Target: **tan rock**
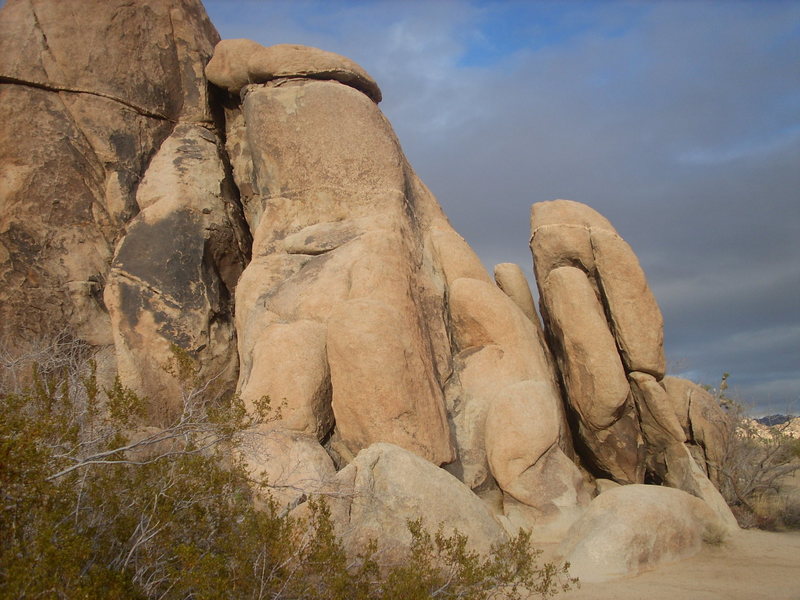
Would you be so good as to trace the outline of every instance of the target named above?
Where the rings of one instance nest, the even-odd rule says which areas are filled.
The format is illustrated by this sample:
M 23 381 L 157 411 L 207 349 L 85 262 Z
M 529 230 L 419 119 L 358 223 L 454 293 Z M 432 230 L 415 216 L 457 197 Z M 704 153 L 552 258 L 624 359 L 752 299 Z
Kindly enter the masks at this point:
M 665 466 L 664 484 L 685 491 L 701 499 L 712 509 L 723 524 L 730 531 L 738 530 L 738 524 L 730 508 L 720 493 L 694 459 L 686 445 L 678 444 L 672 444 L 663 450 L 663 459 Z
M 328 353 L 333 389 L 333 408 L 338 430 L 347 446 L 354 453 L 376 442 L 386 441 L 408 449 L 437 464 L 450 462 L 454 457 L 444 411 L 442 392 L 431 378 L 401 312 L 391 306 L 374 300 L 356 299 L 342 304 L 335 309 L 329 320 Z
M 529 285 L 521 268 L 516 263 L 502 263 L 494 266 L 494 273 L 495 281 L 499 288 L 511 298 L 528 318 L 535 324 L 539 323 L 538 317 Z
M 290 254 L 298 254 L 317 255 L 329 252 L 356 238 L 360 233 L 355 223 L 351 221 L 338 221 L 327 223 L 320 223 L 309 226 L 295 233 L 289 235 L 284 239 L 285 251 Z
M 558 444 L 560 424 L 559 400 L 551 386 L 545 382 L 524 381 L 504 388 L 491 403 L 486 416 L 485 439 L 488 460 L 492 474 L 499 485 L 506 493 L 526 505 L 537 509 L 540 517 L 535 526 L 542 526 L 544 521 L 553 520 L 561 516 L 562 511 L 568 512 L 589 502 L 588 489 L 584 489 L 583 475 L 561 450 Z
M 407 206 L 417 203 L 404 197 L 410 188 L 405 161 L 393 131 L 373 102 L 352 89 L 331 82 L 295 78 L 280 86 L 251 84 L 244 90 L 243 109 L 248 151 L 253 161 L 254 199 L 263 203 L 262 214 L 270 213 L 269 220 L 261 218 L 254 236 L 254 258 L 243 275 L 237 300 L 245 314 L 237 313 L 243 373 L 255 367 L 254 350 L 276 318 L 286 324 L 305 319 L 327 325 L 327 359 L 330 368 L 337 439 L 353 454 L 376 441 L 388 441 L 403 446 L 440 465 L 453 459 L 442 390 L 451 357 L 443 317 L 443 287 L 424 235 L 409 217 Z M 425 213 L 442 219 L 430 206 Z
M 673 442 L 683 443 L 687 440 L 686 435 L 679 422 L 671 399 L 664 388 L 652 375 L 633 371 L 629 376 L 634 396 L 638 404 L 643 433 L 649 446 L 653 448 L 665 447 Z
M 446 386 L 447 411 L 457 455 L 456 460 L 444 467 L 472 489 L 479 488 L 491 479 L 486 453 L 485 434 L 486 415 L 496 395 L 498 390 L 521 380 L 525 374 L 520 372 L 518 362 L 508 359 L 506 352 L 498 344 L 467 349 L 454 358 L 454 373 Z
M 629 393 L 629 388 L 613 337 L 608 329 L 602 307 L 584 272 L 574 267 L 559 267 L 551 272 L 543 282 L 542 293 L 549 326 L 557 345 L 556 356 L 565 384 L 569 401 L 588 426 L 598 430 L 606 428 L 619 418 L 621 409 Z
M 555 200 L 535 203 L 531 210 L 531 248 L 537 280 L 541 283 L 550 271 L 561 266 L 572 266 L 580 268 L 588 273 L 593 273 L 595 266 L 590 234 L 590 230 L 605 230 L 616 233 L 610 222 L 587 205 L 569 200 Z
M 252 363 L 247 350 L 254 344 L 262 331 L 276 321 L 288 320 L 289 315 L 276 312 L 277 308 L 272 302 L 268 307 L 264 300 L 273 298 L 284 283 L 290 280 L 307 265 L 310 257 L 299 255 L 280 254 L 254 257 L 243 272 L 236 289 L 236 326 L 239 343 L 239 353 L 244 375 Z
M 331 404 L 331 386 L 326 347 L 327 328 L 323 325 L 311 320 L 299 320 L 291 323 L 273 323 L 261 333 L 252 348 L 252 362 L 248 374 L 242 374 L 240 395 L 249 409 L 253 410 L 254 403 L 266 396 L 270 398 L 272 409 L 279 411 L 280 419 L 271 425 L 313 436 L 321 441 L 330 431 L 334 422 Z
M 220 41 L 216 44 L 212 58 L 205 67 L 205 74 L 210 82 L 237 95 L 243 87 L 251 82 L 248 70 L 248 62 L 251 56 L 258 50 L 263 49 L 263 45 L 248 39 L 226 39 Z
M 591 230 L 591 240 L 597 273 L 604 300 L 609 310 L 611 328 L 615 336 L 623 362 L 628 371 L 647 372 L 659 379 L 665 374 L 665 361 L 663 349 L 663 319 L 657 303 L 647 283 L 646 278 L 637 258 L 628 244 L 611 230 Z
M 451 379 L 447 391 L 457 441 L 459 458 L 467 475 L 474 466 L 479 474 L 484 472 L 483 436 L 479 426 L 486 409 L 500 390 L 509 385 L 525 381 L 538 381 L 550 389 L 548 398 L 557 405 L 555 409 L 562 416 L 559 396 L 547 355 L 538 338 L 533 324 L 508 296 L 489 282 L 461 277 L 451 284 L 449 299 L 452 335 L 456 344 L 462 351 L 457 357 L 455 365 L 455 377 Z M 559 440 L 566 428 L 560 421 L 553 433 Z M 472 423 L 472 415 L 476 413 L 480 416 Z M 479 482 L 468 477 L 471 486 Z
M 540 342 L 533 324 L 512 300 L 493 284 L 475 279 L 462 278 L 454 281 L 450 287 L 450 305 L 453 335 L 460 349 L 496 344 L 511 352 L 520 365 L 520 373 L 528 374 L 524 379 L 547 381 L 551 375 L 546 353 Z
M 595 481 L 596 488 L 598 495 L 606 491 L 620 487 L 620 484 L 612 480 L 608 479 L 600 478 Z
M 471 488 L 480 488 L 491 479 L 486 453 L 485 422 L 487 412 L 491 406 L 501 398 L 505 388 L 526 380 L 532 376 L 532 370 L 512 352 L 496 344 L 479 347 L 473 347 L 459 353 L 454 360 L 454 370 L 445 390 L 448 414 L 457 451 L 457 460 L 444 467 Z M 560 416 L 555 430 L 548 435 L 554 435 L 558 443 L 563 442 L 567 429 L 563 422 L 563 412 L 556 387 L 541 383 L 548 391 L 547 398 L 558 398 L 551 408 Z
M 254 171 L 254 166 L 246 129 L 243 112 L 239 104 L 224 107 L 225 131 L 225 150 L 230 161 L 233 182 L 238 190 L 240 201 L 251 238 L 253 232 L 257 231 L 265 206 L 259 194 Z M 248 246 L 252 248 L 252 238 Z
M 377 104 L 381 101 L 382 95 L 377 83 L 369 76 L 365 70 L 353 61 L 341 55 L 308 46 L 280 44 L 259 49 L 248 59 L 247 70 L 252 81 L 260 83 L 279 78 L 294 77 L 337 81 L 361 91 Z
M 569 530 L 585 511 L 591 497 L 591 489 L 582 482 L 581 491 L 581 502 L 565 504 L 557 507 L 553 505 L 545 509 L 532 507 L 525 503 L 519 501 L 509 494 L 503 492 L 502 503 L 502 514 L 496 517 L 501 523 L 509 535 L 514 536 L 523 531 L 531 532 L 534 545 L 557 544 L 563 540 Z M 561 454 L 546 455 L 545 460 L 554 459 L 558 461 L 568 461 L 565 455 Z M 551 473 L 565 472 L 551 466 Z
M 235 256 L 236 234 L 226 211 L 226 200 L 219 194 L 225 175 L 217 150 L 215 137 L 204 128 L 196 125 L 178 125 L 153 158 L 136 196 L 143 209 L 129 226 L 117 249 L 105 292 L 104 302 L 110 314 L 121 382 L 151 400 L 148 422 L 165 425 L 181 412 L 181 383 L 163 369 L 174 358 L 172 347 L 176 346 L 194 357 L 201 369 L 198 375 L 202 384 L 213 380 L 219 391 L 232 390 L 237 376 L 236 342 L 230 297 L 244 266 L 244 256 Z
M 0 74 L 5 79 L 0 91 L 0 185 L 0 289 L 0 338 L 16 339 L 49 338 L 64 330 L 94 345 L 112 344 L 111 324 L 102 299 L 112 253 L 128 222 L 138 211 L 134 193 L 151 157 L 179 120 L 211 122 L 202 68 L 218 38 L 199 0 L 188 0 L 176 6 L 159 0 L 144 0 L 136 5 L 122 0 L 101 1 L 88 10 L 82 0 L 47 0 L 32 2 L 16 0 L 5 3 L 0 18 Z M 88 32 L 103 44 L 82 43 Z
M 736 528 L 736 521 L 721 495 L 701 469 L 697 465 L 686 445 L 687 438 L 675 414 L 672 398 L 661 384 L 648 374 L 635 372 L 630 374 L 632 388 L 639 410 L 643 433 L 647 443 L 649 468 L 656 473 L 665 484 L 685 491 L 702 499 L 711 507 L 726 526 L 730 528 Z
M 584 514 L 573 526 L 560 547 L 560 552 L 570 564 L 570 573 L 585 582 L 594 582 L 635 575 L 644 570 L 692 556 L 702 549 L 704 539 L 716 538 L 727 530 L 712 510 L 702 501 L 682 491 L 658 486 L 628 485 L 606 491 L 595 498 Z
M 483 265 L 478 257 L 461 236 L 445 223 L 430 230 L 429 235 L 436 253 L 439 265 L 443 272 L 448 286 L 458 279 L 463 278 L 473 279 L 490 283 L 491 280 Z
M 181 113 L 192 120 L 210 118 L 202 68 L 210 58 L 219 37 L 200 2 L 192 0 L 174 6 L 161 0 L 143 0 L 135 7 L 121 0 L 109 0 L 86 10 L 82 0 L 45 0 L 33 4 L 23 0 L 12 0 L 4 6 L 3 29 L 0 38 L 0 70 L 7 78 L 73 91 L 96 94 L 115 102 L 126 102 L 131 110 L 151 114 L 152 118 L 166 117 L 176 119 Z M 80 42 L 87 31 L 95 32 L 108 42 L 101 47 Z
M 588 206 L 565 199 L 534 204 L 531 217 L 532 234 L 531 245 L 538 280 L 543 282 L 551 271 L 562 266 L 573 266 L 584 270 L 589 276 L 590 282 L 608 310 L 611 329 L 615 336 L 627 369 L 648 372 L 659 378 L 664 376 L 665 364 L 663 352 L 663 319 L 636 256 L 607 220 Z
M 692 427 L 692 438 L 703 450 L 706 460 L 706 469 L 712 482 L 716 485 L 720 484 L 721 470 L 725 457 L 731 432 L 730 420 L 713 396 L 699 386 L 695 386 L 689 405 L 689 421 Z
M 336 473 L 332 460 L 314 437 L 279 429 L 274 429 L 271 425 L 260 427 L 242 432 L 237 438 L 237 453 L 249 475 L 257 481 L 266 481 L 266 488 L 255 487 L 257 506 L 265 506 L 271 499 L 276 503 L 279 511 L 288 511 L 306 500 L 308 496 L 329 495 L 337 490 Z
M 252 154 L 255 184 L 263 202 L 269 202 L 271 214 L 280 220 L 270 226 L 274 236 L 287 234 L 315 224 L 369 216 L 379 220 L 389 208 L 398 209 L 406 188 L 402 154 L 393 130 L 375 104 L 352 88 L 329 82 L 299 79 L 278 87 L 266 83 L 246 87 L 242 106 L 244 113 L 249 149 Z M 273 238 L 266 237 L 266 245 Z
M 421 518 L 428 530 L 435 530 L 441 523 L 445 534 L 451 534 L 455 529 L 468 536 L 471 548 L 486 553 L 492 545 L 504 541 L 507 535 L 481 500 L 453 476 L 412 453 L 390 444 L 380 443 L 361 451 L 352 463 L 337 474 L 337 479 L 344 482 L 352 481 L 352 495 L 334 503 L 333 514 L 340 517 L 336 527 L 342 532 L 345 547 L 355 551 L 363 551 L 369 539 L 375 539 L 384 558 L 390 559 L 403 557 L 412 539 L 407 524 L 408 519 Z
M 532 230 L 542 227 L 569 225 L 590 229 L 601 229 L 611 231 L 616 231 L 609 221 L 599 213 L 587 205 L 579 202 L 563 199 L 533 203 L 531 215 Z
M 337 81 L 361 91 L 377 104 L 382 100 L 381 92 L 376 82 L 355 62 L 341 55 L 308 46 L 282 44 L 266 47 L 247 39 L 222 40 L 215 48 L 213 57 L 206 68 L 206 75 L 211 82 L 235 94 L 239 93 L 242 88 L 251 83 L 265 83 L 276 79 L 289 78 L 301 78 Z
M 554 494 L 542 488 L 532 468 L 547 451 L 557 445 L 560 421 L 556 407 L 558 399 L 553 397 L 553 390 L 543 382 L 524 381 L 502 388 L 488 408 L 485 426 L 485 441 L 487 449 L 487 456 L 492 473 L 501 488 L 519 500 L 533 506 L 547 503 L 552 497 L 560 495 L 561 490 Z
M 542 311 L 562 375 L 569 403 L 579 415 L 579 437 L 587 448 L 593 465 L 623 483 L 641 482 L 643 475 L 643 443 L 664 447 L 671 440 L 680 438 L 681 424 L 663 390 L 652 388 L 664 374 L 663 331 L 662 316 L 634 253 L 606 219 L 589 207 L 572 201 L 558 200 L 534 204 L 531 215 L 532 236 L 531 244 L 537 281 L 542 299 Z M 643 439 L 633 405 L 629 400 L 629 386 L 622 383 L 627 371 L 650 374 L 648 398 L 637 403 L 645 411 L 648 430 Z
M 578 419 L 578 435 L 586 449 L 583 458 L 600 471 L 607 474 L 620 484 L 644 483 L 646 450 L 635 406 L 631 398 L 624 403 L 620 418 L 605 429 L 595 430 Z
M 568 266 L 578 268 L 588 273 L 593 273 L 595 267 L 589 229 L 581 225 L 565 224 L 563 225 L 549 225 L 535 226 L 531 240 L 530 246 L 533 258 L 535 275 L 540 286 L 550 272 L 557 268 Z
M 689 416 L 689 409 L 692 392 L 692 383 L 687 380 L 671 376 L 667 376 L 661 381 L 670 398 L 676 417 L 688 439 L 692 438 Z
M 494 272 L 495 282 L 500 289 L 513 300 L 534 325 L 539 344 L 545 354 L 553 382 L 559 382 L 559 376 L 556 371 L 555 360 L 551 354 L 541 321 L 535 307 L 528 281 L 518 264 L 512 263 L 502 263 L 495 266 Z
M 504 491 L 522 501 L 549 513 L 558 512 L 560 506 L 574 506 L 578 501 L 581 476 L 576 466 L 563 454 L 561 443 L 566 434 L 565 418 L 558 388 L 546 353 L 533 323 L 511 299 L 495 286 L 477 279 L 459 278 L 450 285 L 450 309 L 455 342 L 462 350 L 455 362 L 455 375 L 447 389 L 449 410 L 456 439 L 458 460 L 448 468 L 473 488 L 485 484 L 487 462 L 493 477 Z M 485 418 L 485 430 L 480 429 Z
M 731 428 L 728 417 L 713 396 L 700 386 L 687 380 L 675 377 L 666 377 L 663 382 L 666 390 L 680 414 L 686 418 L 684 427 L 688 438 L 698 444 L 702 451 L 704 469 L 713 483 L 719 487 L 720 468 L 724 459 Z

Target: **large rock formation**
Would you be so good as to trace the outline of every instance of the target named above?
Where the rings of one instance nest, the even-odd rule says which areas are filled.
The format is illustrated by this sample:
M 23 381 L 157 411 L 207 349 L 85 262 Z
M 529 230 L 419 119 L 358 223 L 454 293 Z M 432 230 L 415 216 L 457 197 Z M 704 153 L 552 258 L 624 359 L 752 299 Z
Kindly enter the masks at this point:
M 163 425 L 178 409 L 163 399 L 177 396 L 177 391 L 162 369 L 173 343 L 197 355 L 207 377 L 222 372 L 229 382 L 236 378 L 231 296 L 248 251 L 234 189 L 228 183 L 203 68 L 219 38 L 199 0 L 147 0 L 134 4 L 120 0 L 93 2 L 90 10 L 84 1 L 9 0 L 0 21 L 0 116 L 4 125 L 0 133 L 0 279 L 0 337 L 7 346 L 22 348 L 33 339 L 50 337 L 65 331 L 93 345 L 116 344 L 119 371 L 124 383 L 154 399 L 149 420 Z
M 191 381 L 176 381 L 164 365 L 188 355 L 201 366 L 192 378 L 213 383 L 217 393 L 237 391 L 252 412 L 266 396 L 281 410 L 268 429 L 253 431 L 239 453 L 251 473 L 272 480 L 280 509 L 303 512 L 305 498 L 318 493 L 336 498 L 333 514 L 351 547 L 379 534 L 399 548 L 409 541 L 404 519 L 418 516 L 469 532 L 481 550 L 521 527 L 534 527 L 541 539 L 560 539 L 574 521 L 574 548 L 602 545 L 602 535 L 584 523 L 616 518 L 607 498 L 654 494 L 623 484 L 658 483 L 686 490 L 680 501 L 732 525 L 732 516 L 714 487 L 726 441 L 723 415 L 712 398 L 691 383 L 665 377 L 661 314 L 634 252 L 606 219 L 584 204 L 561 200 L 533 205 L 531 247 L 541 302 L 541 320 L 520 267 L 501 263 L 491 277 L 408 163 L 392 128 L 377 106 L 382 91 L 365 70 L 344 56 L 296 45 L 263 46 L 248 40 L 220 41 L 198 0 L 96 1 L 88 11 L 83 0 L 8 0 L 0 22 L 0 249 L 0 333 L 11 346 L 62 331 L 94 347 L 112 347 L 121 380 L 149 398 L 148 425 L 167 425 L 182 413 Z M 697 550 L 696 536 L 669 537 L 674 556 Z M 105 44 L 77 43 L 87 33 Z M 598 489 L 613 488 L 589 505 Z
M 606 219 L 587 206 L 566 199 L 534 204 L 531 215 L 531 247 L 546 327 L 560 369 L 567 399 L 590 465 L 597 473 L 623 483 L 644 482 L 645 472 L 658 481 L 684 490 L 708 501 L 729 524 L 734 518 L 714 487 L 696 465 L 687 446 L 711 446 L 710 455 L 703 449 L 702 459 L 720 462 L 724 441 L 722 432 L 709 424 L 725 421 L 717 404 L 673 379 L 669 393 L 664 380 L 663 321 L 657 304 L 634 253 Z M 686 393 L 698 396 L 693 413 Z M 701 461 L 703 468 L 708 472 L 707 462 Z
M 128 222 L 140 211 L 135 191 L 154 152 L 169 135 L 179 120 L 212 126 L 203 68 L 218 37 L 199 1 L 146 1 L 136 5 L 120 0 L 93 3 L 90 11 L 82 1 L 47 2 L 30 0 L 9 0 L 4 8 L 0 31 L 0 109 L 4 126 L 0 132 L 0 156 L 3 205 L 0 235 L 2 266 L 1 334 L 5 337 L 47 335 L 68 326 L 94 344 L 111 343 L 111 326 L 103 305 L 103 291 L 115 246 Z

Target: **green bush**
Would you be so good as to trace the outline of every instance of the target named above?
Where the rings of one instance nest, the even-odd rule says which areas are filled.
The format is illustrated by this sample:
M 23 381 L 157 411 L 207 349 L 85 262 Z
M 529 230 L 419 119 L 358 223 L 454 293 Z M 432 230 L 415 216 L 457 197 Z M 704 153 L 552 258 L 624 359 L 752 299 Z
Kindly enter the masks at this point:
M 238 432 L 254 423 L 236 397 L 210 402 L 191 390 L 184 394 L 184 414 L 166 429 L 134 433 L 146 402 L 118 383 L 101 391 L 90 362 L 76 386 L 74 373 L 32 371 L 29 387 L 19 386 L 0 394 L 0 598 L 22 598 L 301 599 L 368 599 L 489 598 L 501 591 L 509 598 L 549 597 L 575 583 L 566 576 L 566 566 L 540 565 L 525 533 L 484 557 L 469 551 L 464 535 L 429 534 L 418 521 L 409 524 L 414 543 L 407 561 L 400 565 L 378 565 L 373 543 L 361 557 L 348 557 L 336 536 L 327 506 L 322 499 L 310 500 L 310 516 L 306 522 L 279 515 L 274 505 L 256 511 L 252 499 L 253 483 L 239 464 L 231 464 L 229 449 Z M 186 354 L 177 353 L 172 369 L 183 383 L 191 383 L 195 373 Z

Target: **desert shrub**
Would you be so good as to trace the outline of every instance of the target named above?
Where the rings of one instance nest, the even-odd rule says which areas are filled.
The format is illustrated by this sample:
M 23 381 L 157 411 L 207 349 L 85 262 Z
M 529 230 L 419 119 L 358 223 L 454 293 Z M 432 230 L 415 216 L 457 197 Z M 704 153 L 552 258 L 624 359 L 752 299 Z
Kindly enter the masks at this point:
M 220 398 L 194 380 L 198 372 L 187 355 L 177 351 L 169 369 L 185 385 L 183 413 L 168 428 L 135 433 L 145 402 L 117 381 L 109 389 L 100 389 L 91 360 L 84 361 L 77 377 L 65 364 L 53 369 L 32 369 L 26 386 L 15 383 L 0 394 L 0 598 L 264 599 L 343 599 L 488 598 L 501 591 L 509 598 L 549 597 L 575 582 L 566 577 L 566 566 L 540 565 L 525 533 L 483 557 L 469 551 L 464 535 L 429 534 L 418 521 L 409 524 L 414 542 L 408 560 L 400 565 L 379 566 L 373 544 L 358 557 L 347 556 L 337 537 L 324 499 L 310 499 L 310 515 L 304 522 L 281 515 L 270 502 L 264 510 L 256 510 L 252 500 L 253 486 L 267 484 L 250 480 L 244 468 L 231 460 L 230 446 L 238 433 L 266 416 L 268 405 L 254 418 L 236 397 Z
M 537 559 L 541 551 L 531 549 L 529 532 L 522 532 L 508 542 L 495 546 L 488 558 L 468 549 L 468 538 L 457 531 L 451 535 L 445 535 L 441 527 L 432 535 L 423 525 L 420 519 L 408 523 L 412 538 L 410 554 L 405 562 L 390 569 L 386 577 L 379 585 L 379 598 L 413 600 L 425 600 L 431 598 L 455 599 L 466 598 L 481 600 L 498 597 L 509 599 L 526 598 L 536 595 L 542 598 L 549 598 L 576 585 L 579 580 L 568 577 L 569 564 L 556 565 L 552 563 L 539 564 Z
M 770 427 L 765 433 L 748 415 L 742 403 L 731 398 L 726 394 L 728 374 L 724 374 L 720 386 L 713 391 L 727 415 L 728 429 L 724 458 L 720 467 L 720 491 L 732 509 L 740 525 L 745 528 L 756 527 L 766 529 L 798 526 L 800 519 L 797 497 L 787 496 L 785 483 L 800 467 L 800 440 L 789 436 L 786 431 L 788 423 Z

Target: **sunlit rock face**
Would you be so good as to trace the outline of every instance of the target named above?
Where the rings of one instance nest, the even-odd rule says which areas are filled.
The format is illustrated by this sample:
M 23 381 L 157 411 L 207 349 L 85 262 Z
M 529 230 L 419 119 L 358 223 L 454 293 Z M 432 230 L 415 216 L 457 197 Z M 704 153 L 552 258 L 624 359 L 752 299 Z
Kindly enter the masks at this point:
M 405 519 L 432 515 L 473 534 L 480 549 L 522 528 L 534 527 L 542 540 L 569 537 L 579 547 L 581 537 L 601 535 L 585 529 L 580 515 L 606 511 L 608 500 L 592 501 L 598 490 L 651 481 L 682 489 L 703 500 L 725 524 L 733 519 L 713 484 L 725 442 L 724 416 L 712 398 L 689 382 L 665 377 L 662 316 L 634 252 L 606 219 L 584 204 L 563 200 L 533 204 L 531 247 L 541 307 L 538 313 L 521 267 L 503 262 L 491 276 L 407 162 L 393 129 L 378 107 L 382 94 L 374 78 L 350 59 L 314 48 L 219 39 L 198 0 L 105 1 L 83 11 L 83 0 L 8 0 L 0 19 L 0 288 L 0 334 L 15 343 L 63 332 L 92 346 L 112 348 L 121 382 L 149 398 L 147 425 L 166 426 L 183 410 L 180 385 L 164 368 L 177 349 L 198 360 L 200 381 L 213 381 L 216 393 L 237 392 L 251 411 L 267 396 L 281 412 L 267 429 L 247 432 L 259 443 L 241 452 L 249 469 L 291 482 L 280 506 L 302 513 L 306 496 L 317 493 L 340 497 L 332 514 L 355 548 L 363 537 L 387 531 L 400 546 L 407 542 Z M 83 43 L 88 31 L 104 45 Z M 691 540 L 676 555 L 696 550 Z

